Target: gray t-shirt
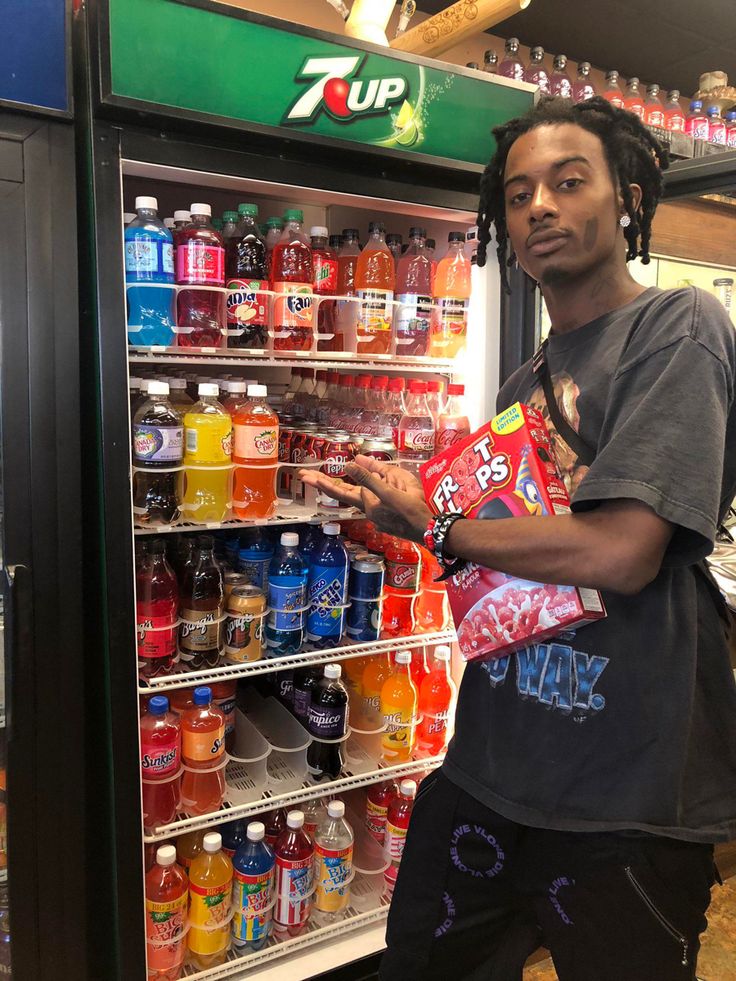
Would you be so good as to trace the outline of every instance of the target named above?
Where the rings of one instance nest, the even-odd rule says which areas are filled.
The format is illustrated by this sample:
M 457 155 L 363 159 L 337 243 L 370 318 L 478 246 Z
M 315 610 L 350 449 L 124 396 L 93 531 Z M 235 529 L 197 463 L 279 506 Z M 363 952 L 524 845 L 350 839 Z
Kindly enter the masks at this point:
M 651 287 L 627 305 L 566 334 L 549 338 L 548 361 L 559 406 L 567 419 L 597 454 L 589 469 L 578 464 L 573 451 L 553 432 L 553 438 L 575 512 L 589 509 L 608 499 L 642 500 L 676 528 L 658 577 L 635 597 L 604 592 L 608 618 L 497 660 L 467 665 L 460 692 L 455 734 L 444 766 L 448 778 L 505 817 L 530 826 L 573 831 L 638 830 L 694 841 L 718 841 L 736 837 L 736 687 L 718 609 L 703 579 L 691 567 L 711 551 L 715 532 L 736 491 L 736 336 L 723 307 L 707 293 L 690 288 L 664 291 Z M 549 420 L 544 398 L 528 362 L 503 387 L 498 398 L 499 412 L 518 400 L 539 407 Z

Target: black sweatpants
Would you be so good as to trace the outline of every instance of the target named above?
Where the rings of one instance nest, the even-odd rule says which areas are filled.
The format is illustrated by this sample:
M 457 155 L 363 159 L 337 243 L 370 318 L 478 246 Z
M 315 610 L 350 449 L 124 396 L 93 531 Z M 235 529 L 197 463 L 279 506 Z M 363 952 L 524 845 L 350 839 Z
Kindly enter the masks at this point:
M 550 950 L 560 981 L 692 981 L 714 877 L 713 847 L 654 836 L 611 833 L 569 833 L 529 828 L 504 819 L 450 782 L 439 770 L 421 782 L 388 918 L 387 947 L 379 972 L 384 981 L 521 981 L 524 961 L 542 943 Z

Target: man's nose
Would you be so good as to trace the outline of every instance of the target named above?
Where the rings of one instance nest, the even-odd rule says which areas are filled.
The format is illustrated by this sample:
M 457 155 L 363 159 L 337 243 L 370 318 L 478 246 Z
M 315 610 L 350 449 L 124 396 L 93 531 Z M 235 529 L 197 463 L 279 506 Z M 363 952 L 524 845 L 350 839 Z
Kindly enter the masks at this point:
M 558 212 L 553 195 L 548 187 L 544 183 L 540 182 L 535 188 L 532 197 L 529 212 L 529 217 L 530 223 L 534 223 L 541 222 L 551 217 L 557 217 Z

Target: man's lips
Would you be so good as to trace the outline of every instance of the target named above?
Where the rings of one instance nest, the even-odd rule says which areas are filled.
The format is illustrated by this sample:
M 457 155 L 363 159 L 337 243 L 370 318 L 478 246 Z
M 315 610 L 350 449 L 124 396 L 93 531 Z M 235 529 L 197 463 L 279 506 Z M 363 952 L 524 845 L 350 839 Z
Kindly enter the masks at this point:
M 530 253 L 536 256 L 542 256 L 556 251 L 563 246 L 568 237 L 568 233 L 557 229 L 550 229 L 548 230 L 540 230 L 532 233 L 527 240 L 527 248 Z

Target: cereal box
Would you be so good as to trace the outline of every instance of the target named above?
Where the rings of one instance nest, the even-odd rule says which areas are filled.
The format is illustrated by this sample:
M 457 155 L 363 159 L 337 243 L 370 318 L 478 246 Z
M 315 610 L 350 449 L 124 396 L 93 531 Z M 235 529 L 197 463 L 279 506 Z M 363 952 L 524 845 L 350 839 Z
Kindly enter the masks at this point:
M 484 519 L 569 514 L 569 498 L 558 471 L 545 422 L 539 411 L 517 402 L 492 421 L 419 467 L 428 506 L 434 513 L 459 512 L 469 518 Z M 600 594 L 595 590 L 525 581 L 470 563 L 445 582 L 462 654 L 468 660 L 495 658 L 606 616 Z

